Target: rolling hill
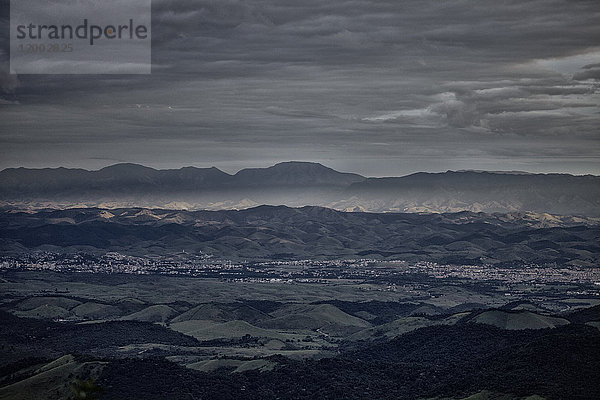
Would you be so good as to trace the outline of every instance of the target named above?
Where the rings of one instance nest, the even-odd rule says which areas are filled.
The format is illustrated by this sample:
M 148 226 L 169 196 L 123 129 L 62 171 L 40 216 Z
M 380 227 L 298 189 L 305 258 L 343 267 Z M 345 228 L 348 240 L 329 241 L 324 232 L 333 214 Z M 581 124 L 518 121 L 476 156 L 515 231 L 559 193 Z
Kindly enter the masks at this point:
M 317 330 L 324 333 L 334 335 L 340 335 L 358 331 L 371 326 L 370 323 L 357 317 L 347 314 L 331 304 L 305 304 L 301 305 L 287 305 L 271 313 L 274 318 L 260 322 L 261 327 L 272 329 L 304 329 Z
M 529 311 L 512 312 L 497 310 L 490 310 L 482 313 L 471 319 L 471 322 L 492 325 L 504 329 L 513 330 L 554 328 L 558 326 L 566 325 L 570 322 L 563 318 L 559 318 L 533 313 Z
M 489 214 L 465 212 L 450 214 L 426 214 L 342 212 L 319 207 L 292 208 L 281 206 L 262 206 L 246 210 L 198 211 L 129 208 L 111 209 L 84 208 L 61 210 L 43 210 L 36 212 L 9 211 L 0 212 L 0 249 L 6 254 L 22 253 L 35 250 L 98 253 L 113 251 L 135 255 L 179 253 L 183 250 L 190 254 L 210 254 L 231 259 L 246 259 L 255 260 L 357 258 L 401 259 L 409 261 L 432 261 L 457 264 L 552 263 L 587 266 L 599 263 L 600 227 L 596 219 L 553 216 L 546 214 Z

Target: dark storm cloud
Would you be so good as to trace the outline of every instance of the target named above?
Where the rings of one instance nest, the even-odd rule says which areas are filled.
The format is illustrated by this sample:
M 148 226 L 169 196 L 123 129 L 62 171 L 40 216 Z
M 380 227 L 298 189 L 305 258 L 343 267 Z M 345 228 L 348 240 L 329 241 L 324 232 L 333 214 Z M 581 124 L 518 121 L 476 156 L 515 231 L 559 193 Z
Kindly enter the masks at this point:
M 590 68 L 583 71 L 576 73 L 573 78 L 577 80 L 589 80 L 587 79 L 596 80 L 600 80 L 600 68 Z
M 402 174 L 410 171 L 471 168 L 549 170 L 600 173 L 598 136 L 600 95 L 597 81 L 600 57 L 600 4 L 596 1 L 378 1 L 315 1 L 269 0 L 239 1 L 153 0 L 153 74 L 149 76 L 0 76 L 4 98 L 0 103 L 0 156 L 3 166 L 59 164 L 95 167 L 106 165 L 105 159 L 121 159 L 158 166 L 211 165 L 232 169 L 294 159 L 318 161 L 336 167 L 374 175 Z

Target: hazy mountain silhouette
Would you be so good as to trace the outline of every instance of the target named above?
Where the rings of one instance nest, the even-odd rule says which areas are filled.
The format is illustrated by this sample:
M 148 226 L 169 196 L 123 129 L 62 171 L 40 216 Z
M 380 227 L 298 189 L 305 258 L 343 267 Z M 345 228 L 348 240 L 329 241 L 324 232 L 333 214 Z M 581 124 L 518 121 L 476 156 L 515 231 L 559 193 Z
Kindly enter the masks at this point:
M 198 209 L 241 209 L 263 204 L 297 206 L 314 205 L 349 211 L 396 212 L 455 212 L 460 211 L 503 212 L 530 211 L 569 215 L 600 216 L 600 177 L 591 175 L 579 176 L 564 174 L 533 174 L 518 172 L 449 171 L 444 173 L 418 173 L 402 177 L 368 178 L 356 174 L 339 172 L 317 163 L 299 162 L 284 162 L 268 168 L 244 169 L 232 175 L 215 168 L 203 168 L 187 167 L 179 169 L 159 170 L 135 164 L 118 164 L 95 171 L 62 168 L 44 169 L 11 168 L 0 171 L 0 203 L 22 207 L 52 207 L 63 208 L 76 205 L 120 207 L 128 206 Z
M 293 186 L 297 185 L 314 186 L 346 186 L 357 182 L 361 182 L 367 179 L 362 176 L 356 174 L 346 173 L 341 173 L 317 163 L 301 162 L 284 162 L 268 168 L 259 168 L 243 169 L 234 175 L 234 184 L 253 186 Z

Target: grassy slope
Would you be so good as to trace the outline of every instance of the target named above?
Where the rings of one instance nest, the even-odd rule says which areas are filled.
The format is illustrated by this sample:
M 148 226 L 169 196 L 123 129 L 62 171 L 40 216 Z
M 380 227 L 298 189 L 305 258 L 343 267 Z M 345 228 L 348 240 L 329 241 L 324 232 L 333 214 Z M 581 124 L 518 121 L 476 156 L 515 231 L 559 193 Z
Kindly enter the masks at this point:
M 57 400 L 67 398 L 73 394 L 69 385 L 77 379 L 84 379 L 97 378 L 107 363 L 105 362 L 77 362 L 72 355 L 66 355 L 56 360 L 45 365 L 34 372 L 34 375 L 16 383 L 0 388 L 0 399 L 5 400 Z

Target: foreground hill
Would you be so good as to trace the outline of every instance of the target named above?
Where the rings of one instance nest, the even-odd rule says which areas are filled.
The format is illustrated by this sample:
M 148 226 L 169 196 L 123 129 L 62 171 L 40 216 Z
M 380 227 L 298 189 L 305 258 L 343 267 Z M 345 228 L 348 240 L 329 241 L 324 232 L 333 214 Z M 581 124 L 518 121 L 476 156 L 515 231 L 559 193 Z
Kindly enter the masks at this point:
M 471 321 L 478 323 L 491 325 L 510 330 L 554 328 L 570 323 L 565 319 L 536 314 L 528 311 L 516 312 L 511 312 L 496 310 L 492 310 L 481 313 Z
M 339 172 L 317 163 L 299 162 L 284 162 L 268 168 L 243 169 L 232 176 L 216 168 L 202 168 L 188 167 L 170 170 L 158 170 L 134 164 L 118 164 L 95 171 L 62 168 L 42 169 L 11 168 L 0 171 L 0 204 L 13 206 L 37 208 L 45 207 L 66 208 L 76 205 L 92 207 L 140 207 L 182 209 L 242 209 L 262 204 L 283 205 L 298 207 L 310 205 L 349 211 L 394 212 L 455 212 L 460 211 L 489 212 L 503 212 L 528 211 L 567 215 L 600 216 L 600 176 L 574 176 L 566 174 L 537 174 L 467 171 L 436 173 L 418 173 L 402 177 L 368 178 L 355 174 Z
M 228 399 L 365 399 L 422 399 L 431 398 L 464 399 L 471 394 L 480 393 L 491 396 L 472 398 L 533 399 L 596 399 L 600 393 L 597 385 L 600 355 L 600 334 L 597 329 L 581 326 L 570 326 L 548 330 L 509 331 L 478 324 L 424 328 L 376 345 L 366 345 L 359 350 L 332 357 L 297 361 L 276 357 L 252 361 L 272 364 L 268 368 L 239 371 L 240 360 L 216 359 L 207 362 L 220 364 L 221 368 L 200 365 L 196 368 L 186 368 L 163 358 L 114 358 L 104 365 L 95 383 L 103 389 L 103 399 L 139 398 L 160 400 L 195 398 Z M 488 392 L 481 392 L 482 388 L 505 395 L 496 397 Z
M 224 303 L 154 305 L 141 310 L 167 309 L 183 318 L 210 318 L 214 320 L 187 320 L 167 325 L 117 320 L 82 323 L 71 321 L 56 322 L 45 319 L 20 318 L 0 309 L 0 342 L 5 350 L 0 356 L 0 399 L 67 399 L 72 385 L 79 385 L 87 392 L 102 392 L 102 399 L 144 398 L 157 399 L 213 398 L 218 399 L 294 399 L 335 398 L 418 399 L 435 398 L 458 399 L 472 398 L 525 399 L 596 399 L 600 393 L 597 383 L 600 367 L 600 330 L 582 323 L 598 319 L 598 306 L 558 316 L 502 311 L 497 309 L 469 311 L 441 318 L 407 317 L 348 336 L 352 330 L 342 333 L 341 327 L 365 327 L 370 325 L 328 303 L 269 303 L 270 314 L 262 314 L 263 322 L 277 322 L 272 329 L 260 328 L 238 319 L 235 310 L 260 312 L 250 305 L 261 302 Z M 12 312 L 46 304 L 72 307 L 79 301 L 66 297 L 48 296 L 27 298 L 16 302 L 6 302 L 2 308 Z M 386 314 L 393 308 L 403 313 L 403 304 L 344 303 L 348 311 L 366 308 Z M 503 321 L 513 316 L 518 326 L 491 326 L 489 320 Z M 335 325 L 342 336 L 330 337 L 325 331 Z M 530 326 L 539 320 L 552 321 L 555 326 Z M 115 299 L 113 306 L 127 312 L 121 301 Z M 279 323 L 283 316 L 292 316 L 283 327 Z
M 30 212 L 7 211 L 0 213 L 0 247 L 6 254 L 40 250 L 101 252 L 114 251 L 135 255 L 160 254 L 185 251 L 192 254 L 206 253 L 221 257 L 251 259 L 325 259 L 350 257 L 399 259 L 417 261 L 426 260 L 453 264 L 544 263 L 595 265 L 599 260 L 600 227 L 594 219 L 577 218 L 530 214 L 487 214 L 466 212 L 451 214 L 385 214 L 341 212 L 319 207 L 297 208 L 263 206 L 240 211 L 180 211 L 140 209 L 105 209 L 87 208 Z

